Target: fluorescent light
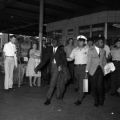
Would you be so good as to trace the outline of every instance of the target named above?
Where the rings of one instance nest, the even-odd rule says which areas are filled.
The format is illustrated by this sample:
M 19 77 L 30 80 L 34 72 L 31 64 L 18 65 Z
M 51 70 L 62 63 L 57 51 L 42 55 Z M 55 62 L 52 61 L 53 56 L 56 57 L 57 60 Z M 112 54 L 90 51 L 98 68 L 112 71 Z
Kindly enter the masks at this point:
M 3 33 L 0 33 L 1 36 Z
M 111 26 L 118 28 L 120 28 L 120 24 L 114 24 Z

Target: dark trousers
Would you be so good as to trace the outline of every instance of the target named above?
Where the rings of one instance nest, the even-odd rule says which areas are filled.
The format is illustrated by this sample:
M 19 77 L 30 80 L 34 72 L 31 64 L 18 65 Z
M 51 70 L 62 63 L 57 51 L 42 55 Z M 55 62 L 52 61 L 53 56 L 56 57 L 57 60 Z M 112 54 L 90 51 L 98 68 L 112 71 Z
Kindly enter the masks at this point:
M 71 79 L 70 83 L 71 81 L 73 84 L 74 80 L 74 62 L 72 61 L 68 62 L 67 61 L 69 71 L 70 73 Z
M 95 103 L 97 104 L 105 102 L 104 101 L 104 79 L 103 81 L 104 75 L 102 69 L 99 65 L 94 75 L 92 76 L 91 77 L 91 91 L 93 95 Z
M 55 89 L 56 87 L 56 94 L 58 99 L 62 98 L 60 99 L 62 99 L 63 91 L 64 93 L 65 86 L 62 80 L 61 81 L 59 80 L 58 82 L 58 77 L 59 71 L 58 73 L 57 65 L 56 64 L 52 64 L 51 69 L 51 76 L 50 85 L 47 95 L 47 99 L 51 99 L 52 96 Z
M 49 74 L 49 70 L 48 66 L 46 66 L 41 70 L 41 74 L 42 82 L 44 85 L 49 83 L 49 79 L 50 75 Z
M 75 79 L 77 80 L 78 84 L 78 90 L 79 88 L 78 93 L 78 99 L 81 100 L 82 100 L 84 94 L 83 91 L 83 80 L 85 77 L 85 71 L 86 65 L 76 65 L 75 68 L 74 73 L 75 71 Z
M 92 79 L 90 75 L 88 73 L 88 94 L 92 93 L 91 92 L 91 79 Z
M 114 64 L 116 69 L 112 74 L 111 72 L 111 93 L 116 93 L 117 88 L 119 88 L 120 86 L 120 62 L 118 61 L 113 61 Z
M 105 76 L 104 77 L 104 85 L 105 91 L 106 93 L 110 91 L 111 87 L 111 73 L 110 73 Z

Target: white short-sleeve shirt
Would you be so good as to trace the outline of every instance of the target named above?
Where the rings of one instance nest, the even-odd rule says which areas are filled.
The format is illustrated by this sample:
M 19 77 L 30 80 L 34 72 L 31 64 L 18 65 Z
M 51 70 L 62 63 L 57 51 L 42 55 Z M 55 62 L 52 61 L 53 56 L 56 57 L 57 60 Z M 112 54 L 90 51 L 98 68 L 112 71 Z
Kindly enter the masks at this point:
M 106 52 L 106 57 L 107 59 L 111 51 L 110 50 L 109 46 L 107 44 L 106 46 L 105 44 L 104 49 Z
M 74 63 L 75 65 L 82 64 L 87 64 L 87 59 L 88 49 L 89 48 L 85 47 L 81 49 L 79 47 L 75 47 L 77 48 L 73 49 L 72 54 L 71 52 L 70 58 L 74 59 Z
M 16 51 L 16 47 L 15 44 L 14 44 L 10 42 L 8 44 L 7 42 L 4 46 L 3 51 L 5 54 L 5 56 L 15 56 L 17 49 Z

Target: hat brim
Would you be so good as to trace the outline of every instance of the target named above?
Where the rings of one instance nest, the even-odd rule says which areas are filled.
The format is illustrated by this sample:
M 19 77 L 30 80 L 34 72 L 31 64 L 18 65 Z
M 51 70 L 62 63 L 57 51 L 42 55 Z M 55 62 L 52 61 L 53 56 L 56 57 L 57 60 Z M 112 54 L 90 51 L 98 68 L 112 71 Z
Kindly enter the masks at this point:
M 82 38 L 78 38 L 80 39 L 77 39 L 77 41 L 84 41 L 85 43 L 86 40 Z

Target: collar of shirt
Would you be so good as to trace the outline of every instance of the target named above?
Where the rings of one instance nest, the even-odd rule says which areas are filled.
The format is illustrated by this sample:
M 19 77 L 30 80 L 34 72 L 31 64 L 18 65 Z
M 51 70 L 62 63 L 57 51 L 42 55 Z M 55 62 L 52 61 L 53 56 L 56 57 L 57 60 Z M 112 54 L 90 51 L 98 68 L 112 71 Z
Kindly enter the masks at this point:
M 72 52 L 70 55 L 70 57 L 73 61 L 74 58 L 74 64 L 76 65 L 83 64 L 87 64 L 87 57 L 88 49 L 86 47 L 82 48 L 81 47 L 81 51 L 79 47 L 76 47 Z
M 7 43 L 13 46 L 14 46 L 16 45 L 11 42 Z
M 43 45 L 43 48 L 46 48 L 46 45 Z
M 100 47 L 99 49 L 96 45 L 95 48 L 98 54 L 100 53 Z
M 84 49 L 85 49 L 85 47 L 79 48 L 81 47 L 77 47 L 77 50 L 81 50 L 80 51 Z
M 58 48 L 59 47 L 53 47 L 53 51 L 56 52 Z

